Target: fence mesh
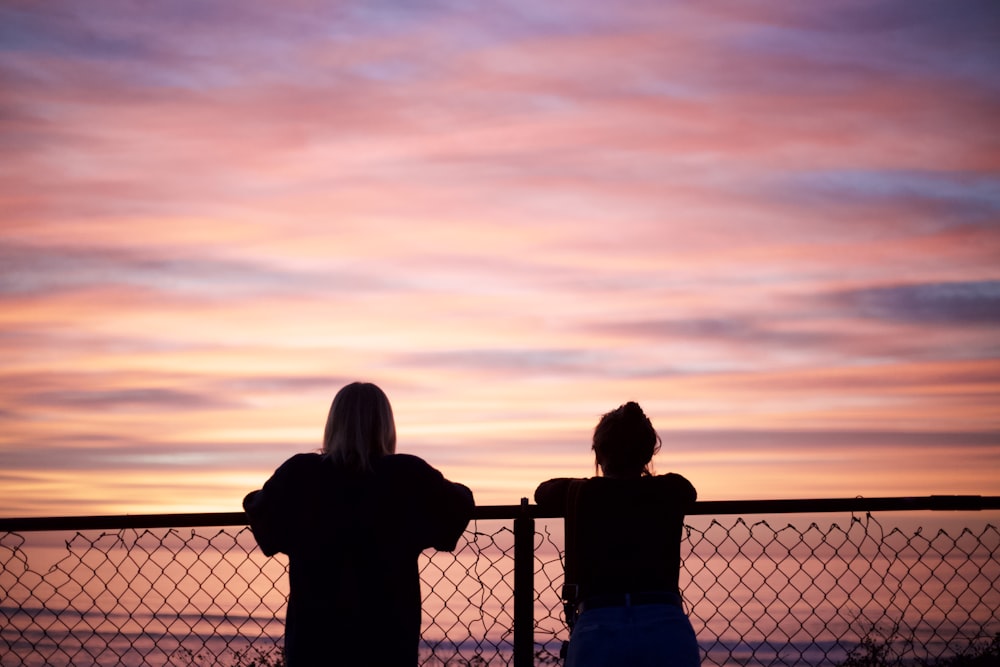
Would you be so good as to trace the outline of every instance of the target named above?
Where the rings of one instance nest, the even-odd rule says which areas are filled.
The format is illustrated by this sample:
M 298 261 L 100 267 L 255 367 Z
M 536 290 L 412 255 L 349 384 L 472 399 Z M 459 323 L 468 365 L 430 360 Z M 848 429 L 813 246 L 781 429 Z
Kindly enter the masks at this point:
M 683 580 L 685 603 L 702 647 L 705 665 L 810 665 L 924 663 L 986 645 L 1000 630 L 1000 530 L 990 524 L 979 530 L 963 529 L 959 533 L 886 530 L 870 515 L 851 518 L 848 525 L 775 526 L 766 521 L 710 521 L 701 527 L 685 526 Z M 284 559 L 262 557 L 247 528 L 128 530 L 90 534 L 78 532 L 60 545 L 30 545 L 20 533 L 0 533 L 0 666 L 19 665 L 219 665 L 273 667 L 281 664 L 280 647 L 287 582 Z M 465 533 L 455 552 L 421 555 L 424 619 L 420 664 L 432 667 L 512 664 L 514 535 L 509 522 L 478 521 Z M 562 521 L 541 521 L 535 533 L 535 664 L 558 664 L 559 647 L 567 635 L 559 595 L 562 582 Z

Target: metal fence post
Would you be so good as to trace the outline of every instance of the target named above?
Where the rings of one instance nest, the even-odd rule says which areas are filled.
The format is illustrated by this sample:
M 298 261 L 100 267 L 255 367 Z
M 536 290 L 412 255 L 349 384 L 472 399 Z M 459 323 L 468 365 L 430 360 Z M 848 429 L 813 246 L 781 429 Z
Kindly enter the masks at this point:
M 514 543 L 514 592 L 513 667 L 532 667 L 534 658 L 534 619 L 533 615 L 534 601 L 534 546 L 535 522 L 528 509 L 528 498 L 522 498 L 519 512 L 513 521 Z

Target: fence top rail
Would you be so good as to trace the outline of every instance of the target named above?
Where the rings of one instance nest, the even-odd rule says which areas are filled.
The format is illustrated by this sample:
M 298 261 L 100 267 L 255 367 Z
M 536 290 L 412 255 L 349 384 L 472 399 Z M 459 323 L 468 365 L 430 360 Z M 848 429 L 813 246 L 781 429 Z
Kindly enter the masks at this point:
M 932 495 L 917 497 L 751 500 L 698 501 L 688 515 L 708 515 L 812 513 L 887 511 L 976 511 L 1000 509 L 1000 496 L 958 495 Z M 240 526 L 248 525 L 245 512 L 233 512 L 145 514 L 125 515 L 6 518 L 0 518 L 0 532 L 91 530 Z M 522 498 L 522 505 L 488 505 L 475 507 L 473 518 L 479 520 L 505 520 L 521 518 L 561 518 L 562 512 L 545 511 Z

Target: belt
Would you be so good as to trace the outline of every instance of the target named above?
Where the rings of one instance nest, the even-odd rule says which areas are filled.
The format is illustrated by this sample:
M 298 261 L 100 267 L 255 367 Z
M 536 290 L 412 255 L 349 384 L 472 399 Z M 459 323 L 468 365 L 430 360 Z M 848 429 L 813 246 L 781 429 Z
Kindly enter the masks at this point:
M 605 607 L 620 606 L 634 606 L 656 604 L 663 604 L 681 607 L 683 602 L 678 592 L 664 591 L 655 592 L 642 592 L 627 594 L 613 594 L 594 596 L 589 597 L 580 602 L 578 606 L 578 612 L 582 613 L 587 610 Z

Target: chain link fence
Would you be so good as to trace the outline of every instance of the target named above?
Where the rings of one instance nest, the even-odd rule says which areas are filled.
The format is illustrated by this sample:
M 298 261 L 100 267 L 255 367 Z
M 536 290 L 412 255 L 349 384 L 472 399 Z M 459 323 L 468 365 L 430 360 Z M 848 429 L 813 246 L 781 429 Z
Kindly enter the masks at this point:
M 989 643 L 1000 630 L 1000 530 L 992 523 L 975 530 L 925 532 L 886 528 L 871 513 L 851 516 L 845 525 L 811 523 L 804 527 L 767 520 L 692 520 L 684 530 L 682 582 L 686 604 L 702 648 L 705 665 L 747 665 L 922 664 Z M 103 532 L 77 531 L 59 544 L 52 539 L 65 533 L 0 532 L 0 665 L 79 665 L 276 667 L 282 664 L 280 649 L 287 582 L 284 558 L 263 558 L 247 528 L 226 527 L 219 529 L 125 529 Z M 466 667 L 513 664 L 515 615 L 515 533 L 509 520 L 475 520 L 453 553 L 424 554 L 420 561 L 424 598 L 421 664 L 428 667 Z M 559 593 L 562 583 L 562 520 L 541 520 L 533 533 L 534 664 L 559 664 L 559 648 L 567 636 Z M 885 662 L 863 662 L 873 654 Z

